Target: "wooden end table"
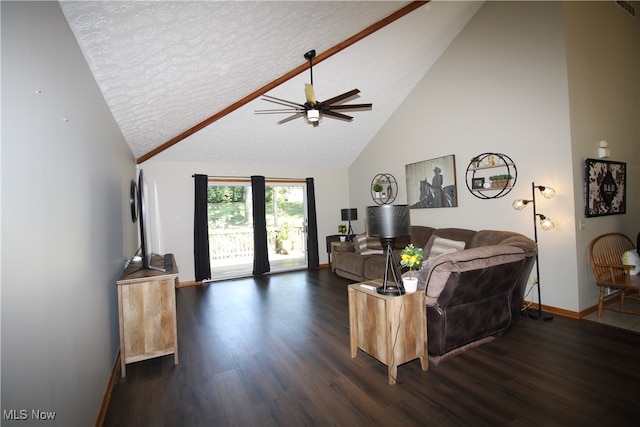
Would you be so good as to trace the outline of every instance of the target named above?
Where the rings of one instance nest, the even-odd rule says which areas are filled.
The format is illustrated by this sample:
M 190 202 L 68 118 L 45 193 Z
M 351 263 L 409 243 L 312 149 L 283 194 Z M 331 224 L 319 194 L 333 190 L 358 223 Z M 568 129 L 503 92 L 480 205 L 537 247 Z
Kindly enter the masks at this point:
M 378 294 L 375 289 L 369 289 L 360 285 L 377 287 L 382 285 L 382 280 L 376 280 L 347 286 L 348 287 L 350 339 L 351 357 L 356 358 L 358 347 L 388 367 L 388 380 L 391 385 L 396 383 L 398 366 L 419 357 L 422 370 L 428 371 L 428 363 L 425 294 L 422 290 L 400 296 L 389 296 Z

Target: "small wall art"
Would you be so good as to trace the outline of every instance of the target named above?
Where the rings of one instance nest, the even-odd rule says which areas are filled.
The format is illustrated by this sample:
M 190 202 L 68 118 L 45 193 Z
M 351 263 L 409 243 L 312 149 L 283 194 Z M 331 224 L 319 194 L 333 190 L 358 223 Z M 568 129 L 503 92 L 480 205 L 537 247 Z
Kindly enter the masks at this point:
M 592 217 L 608 215 L 622 214 L 626 214 L 626 163 L 611 161 L 591 159 L 585 159 L 585 217 Z
M 484 187 L 485 182 L 485 178 L 483 177 L 475 177 L 477 178 L 472 178 L 472 189 L 483 189 Z
M 407 200 L 410 208 L 430 208 L 457 207 L 457 193 L 455 163 L 455 155 L 446 156 L 423 161 L 406 165 L 407 195 Z

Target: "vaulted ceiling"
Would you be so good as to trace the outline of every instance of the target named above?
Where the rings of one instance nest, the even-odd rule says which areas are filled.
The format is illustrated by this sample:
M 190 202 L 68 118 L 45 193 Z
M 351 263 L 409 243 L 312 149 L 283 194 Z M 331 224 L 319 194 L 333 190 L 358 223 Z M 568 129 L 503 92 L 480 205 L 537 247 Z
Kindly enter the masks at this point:
M 411 3 L 400 1 L 80 1 L 60 0 L 61 7 L 111 111 L 135 157 L 140 163 L 150 158 L 171 161 L 311 166 L 316 167 L 348 167 L 375 135 L 478 9 L 483 2 L 433 1 L 423 5 L 353 44 L 350 39 Z M 304 85 L 311 80 L 303 54 L 314 48 L 319 56 L 313 67 L 313 81 L 317 99 L 324 100 L 355 88 L 361 90 L 360 97 L 346 103 L 373 103 L 371 111 L 353 112 L 351 122 L 325 117 L 316 128 L 300 118 L 281 124 L 276 123 L 288 115 L 257 115 L 254 111 L 275 107 L 258 96 L 265 87 L 269 95 L 301 103 L 305 102 Z

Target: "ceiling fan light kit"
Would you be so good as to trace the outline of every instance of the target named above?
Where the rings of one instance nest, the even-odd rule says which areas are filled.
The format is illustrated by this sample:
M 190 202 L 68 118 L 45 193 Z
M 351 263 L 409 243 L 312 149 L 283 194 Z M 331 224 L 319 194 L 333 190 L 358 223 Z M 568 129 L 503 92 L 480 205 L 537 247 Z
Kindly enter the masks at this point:
M 318 122 L 320 119 L 320 111 L 315 109 L 310 109 L 306 111 L 307 115 L 307 121 L 311 123 Z
M 353 117 L 334 110 L 353 110 L 372 109 L 372 103 L 362 104 L 340 104 L 344 101 L 357 95 L 361 91 L 354 89 L 324 101 L 317 101 L 313 86 L 313 60 L 316 54 L 315 50 L 310 50 L 304 54 L 304 58 L 309 61 L 310 77 L 310 84 L 305 84 L 305 94 L 306 102 L 302 104 L 278 98 L 268 95 L 263 95 L 262 99 L 266 101 L 281 105 L 288 108 L 273 109 L 269 110 L 256 110 L 255 114 L 269 114 L 294 113 L 276 123 L 280 124 L 285 123 L 299 117 L 303 117 L 307 123 L 317 126 L 323 116 L 326 116 L 347 121 L 352 121 Z

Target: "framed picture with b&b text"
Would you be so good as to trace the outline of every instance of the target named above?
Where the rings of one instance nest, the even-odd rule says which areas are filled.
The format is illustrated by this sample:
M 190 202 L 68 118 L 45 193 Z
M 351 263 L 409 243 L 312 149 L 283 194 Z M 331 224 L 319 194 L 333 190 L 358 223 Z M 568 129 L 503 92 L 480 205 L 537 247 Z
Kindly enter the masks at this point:
M 613 161 L 590 159 L 585 159 L 585 217 L 591 217 L 620 214 L 626 214 L 626 163 Z

